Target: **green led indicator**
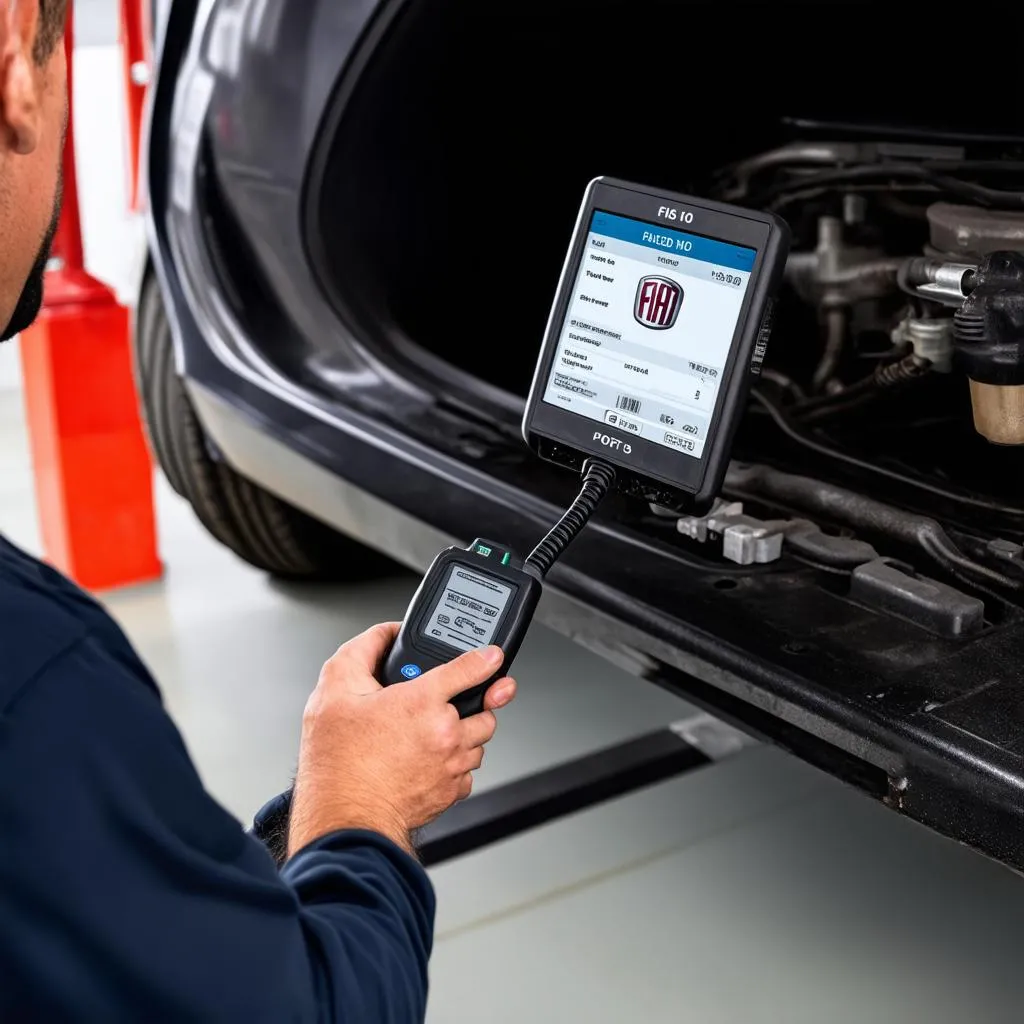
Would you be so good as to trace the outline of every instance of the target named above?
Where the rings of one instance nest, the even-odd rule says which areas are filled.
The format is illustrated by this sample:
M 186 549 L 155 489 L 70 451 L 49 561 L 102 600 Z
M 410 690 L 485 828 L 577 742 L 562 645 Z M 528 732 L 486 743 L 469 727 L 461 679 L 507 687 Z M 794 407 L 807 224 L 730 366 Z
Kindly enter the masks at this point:
M 477 545 L 476 549 L 478 553 L 486 557 L 490 556 L 492 552 L 492 548 L 484 545 Z
M 510 560 L 510 552 L 506 552 L 503 557 L 501 561 L 501 565 L 508 565 Z

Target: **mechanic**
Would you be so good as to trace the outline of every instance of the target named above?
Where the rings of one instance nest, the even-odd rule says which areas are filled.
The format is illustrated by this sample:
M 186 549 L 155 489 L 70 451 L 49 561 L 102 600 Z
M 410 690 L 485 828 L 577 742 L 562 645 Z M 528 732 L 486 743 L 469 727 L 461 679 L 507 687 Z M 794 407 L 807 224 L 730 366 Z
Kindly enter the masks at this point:
M 326 663 L 305 710 L 294 795 L 271 805 L 263 820 L 287 834 L 287 859 L 280 871 L 265 843 L 247 833 L 204 790 L 152 679 L 112 619 L 94 601 L 55 572 L 0 539 L 0 1019 L 7 1021 L 281 1021 L 412 1022 L 424 1018 L 434 907 L 432 888 L 413 851 L 409 833 L 470 792 L 471 776 L 496 725 L 493 710 L 512 700 L 516 684 L 506 677 L 489 688 L 484 712 L 461 720 L 448 699 L 491 676 L 503 658 L 497 647 L 472 651 L 410 683 L 381 689 L 373 675 L 397 632 L 397 624 L 378 625 L 341 647 Z M 40 307 L 43 272 L 58 213 L 67 92 L 63 31 L 67 0 L 0 0 L 0 319 L 6 339 L 29 324 Z

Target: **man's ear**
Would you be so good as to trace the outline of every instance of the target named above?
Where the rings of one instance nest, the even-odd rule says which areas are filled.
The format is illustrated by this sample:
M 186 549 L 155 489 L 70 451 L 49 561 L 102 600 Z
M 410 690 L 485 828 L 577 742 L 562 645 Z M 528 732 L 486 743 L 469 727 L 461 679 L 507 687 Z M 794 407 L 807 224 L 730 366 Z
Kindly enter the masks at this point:
M 33 152 L 37 144 L 41 126 L 41 95 L 42 75 L 33 58 L 33 47 L 39 20 L 39 0 L 0 0 L 0 137 L 5 148 L 23 155 Z

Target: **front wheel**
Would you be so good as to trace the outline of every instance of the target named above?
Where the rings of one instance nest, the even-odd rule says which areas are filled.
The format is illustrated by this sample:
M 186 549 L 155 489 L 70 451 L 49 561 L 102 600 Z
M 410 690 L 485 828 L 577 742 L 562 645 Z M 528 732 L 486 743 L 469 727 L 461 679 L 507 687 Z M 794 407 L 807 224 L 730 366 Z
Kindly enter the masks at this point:
M 244 478 L 223 462 L 212 458 L 200 424 L 183 385 L 174 368 L 170 329 L 156 277 L 149 273 L 140 294 L 134 340 L 137 381 L 143 416 L 152 449 L 171 486 L 188 501 L 206 530 L 245 561 L 276 576 L 293 579 L 355 581 L 387 574 L 395 565 L 379 553 L 338 532 Z

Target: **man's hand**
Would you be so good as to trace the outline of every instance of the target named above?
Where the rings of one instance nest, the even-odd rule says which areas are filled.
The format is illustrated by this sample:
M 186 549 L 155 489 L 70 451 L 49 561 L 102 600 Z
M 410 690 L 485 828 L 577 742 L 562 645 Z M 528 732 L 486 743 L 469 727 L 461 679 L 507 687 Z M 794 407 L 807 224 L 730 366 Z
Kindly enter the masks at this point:
M 374 676 L 399 631 L 399 622 L 375 626 L 342 646 L 324 666 L 305 710 L 289 835 L 289 855 L 327 832 L 345 828 L 364 828 L 381 833 L 411 851 L 410 831 L 427 823 L 472 790 L 472 772 L 481 765 L 484 746 L 497 727 L 493 710 L 508 704 L 514 697 L 516 684 L 511 678 L 500 679 L 487 691 L 484 711 L 461 721 L 449 700 L 459 693 L 486 680 L 502 662 L 501 652 L 495 646 L 472 651 L 407 683 L 381 687 Z

